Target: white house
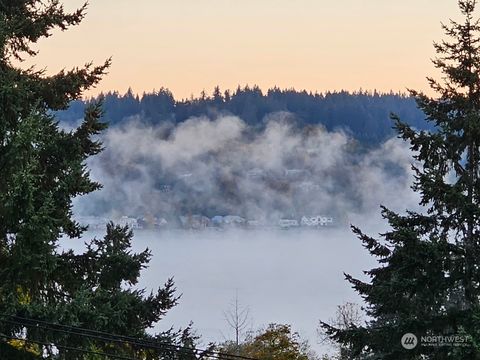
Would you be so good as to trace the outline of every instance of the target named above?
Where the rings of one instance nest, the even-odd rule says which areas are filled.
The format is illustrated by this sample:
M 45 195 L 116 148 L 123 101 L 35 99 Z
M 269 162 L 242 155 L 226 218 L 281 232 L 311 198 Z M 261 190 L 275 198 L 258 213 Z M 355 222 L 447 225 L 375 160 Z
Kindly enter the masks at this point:
M 293 219 L 282 219 L 280 220 L 279 220 L 278 224 L 282 229 L 286 229 L 299 226 L 299 222 L 297 220 Z
M 223 218 L 224 225 L 241 225 L 245 224 L 246 220 L 243 218 L 239 216 L 233 215 L 228 215 Z
M 77 220 L 81 226 L 88 226 L 89 230 L 104 229 L 105 229 L 108 222 L 108 220 L 107 219 L 93 216 L 81 216 L 76 218 L 76 222 Z
M 180 221 L 183 227 L 189 229 L 203 229 L 209 226 L 210 226 L 211 222 L 209 218 L 202 215 L 189 215 L 187 216 L 180 216 Z
M 331 225 L 333 222 L 333 218 L 331 217 L 323 216 L 319 216 L 309 217 L 303 216 L 301 219 L 301 225 L 304 226 L 312 227 L 325 226 Z
M 320 189 L 320 185 L 312 182 L 310 181 L 306 181 L 299 183 L 297 186 L 300 191 L 307 192 L 319 191 Z
M 122 216 L 118 221 L 118 225 L 123 226 L 127 226 L 131 229 L 140 229 L 137 219 L 126 216 Z
M 258 179 L 265 175 L 263 170 L 258 168 L 256 168 L 249 170 L 247 173 L 247 177 L 251 179 Z
M 252 219 L 247 221 L 246 223 L 248 227 L 253 227 L 251 228 L 258 227 L 267 226 L 265 220 L 262 220 Z

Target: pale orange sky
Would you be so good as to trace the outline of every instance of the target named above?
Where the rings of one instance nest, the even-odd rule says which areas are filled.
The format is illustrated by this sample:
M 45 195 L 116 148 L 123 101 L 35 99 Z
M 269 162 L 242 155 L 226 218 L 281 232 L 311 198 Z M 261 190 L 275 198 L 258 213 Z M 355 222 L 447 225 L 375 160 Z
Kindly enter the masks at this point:
M 51 73 L 91 61 L 99 63 L 112 55 L 113 65 L 98 87 L 86 95 L 92 95 L 101 91 L 116 90 L 122 93 L 130 86 L 139 93 L 167 86 L 178 99 L 198 95 L 204 88 L 209 94 L 217 83 L 222 89 L 235 88 L 239 84 L 257 84 L 263 89 L 276 86 L 317 91 L 370 89 L 403 91 L 407 88 L 427 89 L 426 75 L 437 75 L 430 60 L 435 54 L 431 42 L 444 38 L 439 22 L 447 22 L 449 18 L 461 19 L 455 0 L 176 0 L 91 0 L 87 16 L 81 25 L 43 40 L 36 46 L 41 52 L 35 59 L 26 61 L 25 66 L 35 64 Z M 83 1 L 69 0 L 66 5 L 67 10 L 79 5 Z

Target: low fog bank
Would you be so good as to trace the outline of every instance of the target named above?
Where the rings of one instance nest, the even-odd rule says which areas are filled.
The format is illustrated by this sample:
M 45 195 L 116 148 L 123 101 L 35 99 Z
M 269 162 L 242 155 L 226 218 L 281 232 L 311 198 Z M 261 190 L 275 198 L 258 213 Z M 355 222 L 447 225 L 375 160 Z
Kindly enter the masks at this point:
M 138 230 L 134 232 L 133 250 L 139 252 L 148 247 L 152 252 L 152 261 L 142 273 L 138 287 L 150 290 L 156 288 L 173 276 L 178 292 L 182 296 L 178 305 L 170 311 L 154 330 L 184 327 L 193 321 L 193 327 L 202 338 L 203 344 L 233 340 L 234 333 L 225 320 L 225 312 L 232 309 L 231 304 L 237 293 L 240 305 L 249 308 L 248 329 L 254 330 L 272 323 L 288 323 L 305 338 L 319 354 L 332 350 L 319 343 L 317 329 L 319 320 L 328 321 L 334 316 L 337 306 L 346 302 L 361 304 L 361 299 L 344 279 L 344 272 L 364 280 L 363 271 L 377 265 L 348 227 L 337 228 L 278 230 L 258 230 L 232 229 L 221 231 L 211 229 L 203 231 L 185 230 Z M 373 236 L 387 229 L 378 212 L 354 218 L 353 222 Z M 63 247 L 79 250 L 84 249 L 82 240 L 63 240 Z M 85 232 L 84 240 L 105 235 L 103 230 Z
M 104 188 L 96 193 L 76 200 L 74 210 L 78 216 L 100 216 L 111 219 L 123 216 L 161 218 L 173 223 L 185 215 L 199 214 L 207 217 L 233 215 L 272 223 L 281 218 L 298 219 L 302 216 L 327 215 L 334 217 L 337 226 L 312 229 L 301 228 L 281 230 L 275 228 L 182 230 L 166 227 L 153 230 L 135 230 L 134 250 L 152 249 L 153 260 L 142 274 L 140 287 L 155 288 L 173 275 L 179 292 L 183 294 L 179 305 L 168 313 L 158 329 L 186 326 L 191 320 L 205 342 L 231 340 L 233 333 L 223 318 L 237 292 L 240 303 L 249 307 L 252 330 L 272 322 L 290 324 L 319 351 L 326 350 L 317 343 L 316 331 L 319 319 L 328 320 L 335 314 L 336 306 L 347 301 L 360 303 L 360 299 L 344 280 L 344 271 L 362 278 L 362 271 L 376 265 L 347 226 L 354 223 L 373 236 L 388 228 L 380 215 L 380 203 L 400 213 L 406 209 L 418 210 L 419 197 L 409 188 L 413 179 L 411 169 L 412 155 L 407 145 L 397 138 L 392 138 L 378 147 L 367 149 L 343 132 L 329 132 L 318 126 L 299 129 L 289 114 L 279 113 L 266 117 L 264 130 L 250 129 L 239 117 L 220 116 L 214 120 L 194 118 L 175 126 L 168 123 L 154 127 L 144 124 L 140 118 L 132 118 L 123 125 L 107 131 L 103 139 L 107 150 L 89 163 L 94 179 L 104 184 Z M 64 246 L 80 249 L 82 241 L 65 239 Z M 86 232 L 85 237 L 102 236 L 104 229 Z
M 359 302 L 358 298 L 343 279 L 343 271 L 361 276 L 361 271 L 370 267 L 374 264 L 362 248 L 358 240 L 346 229 L 325 229 L 298 231 L 263 231 L 259 230 L 197 231 L 171 230 L 162 232 L 142 230 L 135 233 L 133 247 L 136 252 L 150 248 L 154 257 L 148 268 L 143 271 L 139 286 L 154 290 L 168 278 L 173 276 L 179 293 L 183 294 L 178 306 L 171 310 L 159 324 L 156 330 L 165 330 L 172 326 L 176 328 L 187 326 L 190 320 L 205 344 L 211 341 L 220 342 L 233 339 L 233 334 L 224 317 L 224 312 L 230 310 L 232 301 L 237 293 L 240 304 L 249 308 L 249 328 L 253 330 L 273 322 L 291 324 L 293 329 L 306 338 L 317 351 L 326 350 L 317 343 L 316 329 L 319 319 L 327 320 L 333 316 L 336 306 L 346 301 Z M 76 249 L 82 248 L 80 240 L 65 240 L 63 246 Z M 102 236 L 104 232 L 86 232 L 84 238 L 88 239 L 94 236 Z
M 288 113 L 274 113 L 266 117 L 261 130 L 248 126 L 240 118 L 232 116 L 219 116 L 213 120 L 205 117 L 192 118 L 177 125 L 166 122 L 156 126 L 146 125 L 140 117 L 133 117 L 106 132 L 103 139 L 106 150 L 88 164 L 92 171 L 92 177 L 104 185 L 103 190 L 76 200 L 75 209 L 76 216 L 94 216 L 110 219 L 118 219 L 123 216 L 139 219 L 151 219 L 151 222 L 169 224 L 175 227 L 182 225 L 181 217 L 201 216 L 210 219 L 216 216 L 232 215 L 261 224 L 275 224 L 281 219 L 298 219 L 322 215 L 333 217 L 338 226 L 348 224 L 354 216 L 375 212 L 381 203 L 402 211 L 405 203 L 416 203 L 409 191 L 411 180 L 411 155 L 407 145 L 395 137 L 372 149 L 368 149 L 343 132 L 328 132 L 320 125 L 297 128 L 294 116 Z

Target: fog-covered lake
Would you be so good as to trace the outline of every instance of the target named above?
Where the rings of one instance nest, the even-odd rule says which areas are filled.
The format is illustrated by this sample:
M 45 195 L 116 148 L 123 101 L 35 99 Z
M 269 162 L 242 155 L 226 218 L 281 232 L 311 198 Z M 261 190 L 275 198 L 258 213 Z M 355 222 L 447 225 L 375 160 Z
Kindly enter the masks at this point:
M 316 330 L 320 319 L 327 321 L 334 316 L 337 306 L 349 301 L 357 303 L 361 301 L 344 279 L 344 272 L 360 277 L 375 264 L 346 224 L 351 222 L 372 236 L 385 229 L 385 221 L 379 217 L 380 203 L 395 211 L 415 210 L 420 199 L 409 189 L 413 179 L 411 150 L 407 144 L 395 137 L 376 147 L 360 150 L 345 132 L 340 131 L 328 132 L 320 126 L 314 131 L 301 131 L 291 124 L 286 113 L 280 112 L 267 116 L 264 130 L 251 132 L 248 123 L 238 117 L 222 116 L 213 121 L 207 117 L 195 117 L 167 129 L 164 125 L 148 126 L 138 119 L 133 119 L 121 127 L 110 128 L 103 139 L 108 151 L 88 164 L 93 178 L 105 186 L 101 191 L 75 200 L 75 214 L 85 216 L 94 215 L 117 220 L 123 215 L 140 219 L 145 213 L 170 219 L 187 214 L 204 214 L 239 215 L 247 219 L 274 224 L 279 219 L 322 215 L 334 217 L 336 225 L 345 224 L 343 228 L 321 229 L 308 231 L 269 229 L 189 232 L 185 230 L 154 232 L 140 230 L 135 233 L 134 247 L 138 252 L 147 247 L 152 250 L 153 257 L 149 267 L 142 274 L 140 286 L 148 288 L 159 287 L 170 277 L 174 277 L 178 292 L 183 295 L 178 306 L 170 311 L 159 325 L 159 329 L 186 327 L 191 320 L 206 344 L 210 341 L 221 342 L 234 336 L 224 317 L 237 293 L 240 305 L 249 306 L 252 330 L 274 322 L 290 324 L 318 350 Z
M 174 277 L 178 293 L 182 294 L 179 305 L 170 311 L 158 325 L 158 329 L 185 327 L 192 321 L 204 343 L 211 341 L 220 342 L 234 337 L 226 322 L 224 312 L 229 310 L 237 292 L 240 304 L 250 308 L 250 328 L 255 329 L 273 322 L 291 324 L 293 329 L 309 340 L 313 348 L 320 350 L 316 333 L 319 319 L 326 320 L 334 316 L 336 306 L 347 301 L 359 302 L 360 298 L 354 293 L 344 279 L 343 272 L 361 276 L 361 271 L 373 266 L 373 261 L 362 247 L 359 240 L 346 228 L 302 231 L 298 230 L 260 230 L 196 231 L 174 230 L 160 232 L 136 230 L 133 245 L 134 250 L 140 251 L 148 247 L 153 255 L 149 268 L 143 271 L 139 286 L 151 289 L 162 285 L 167 278 Z M 70 240 L 63 243 L 67 247 L 79 249 L 81 242 Z M 103 235 L 99 231 L 86 233 L 85 238 Z

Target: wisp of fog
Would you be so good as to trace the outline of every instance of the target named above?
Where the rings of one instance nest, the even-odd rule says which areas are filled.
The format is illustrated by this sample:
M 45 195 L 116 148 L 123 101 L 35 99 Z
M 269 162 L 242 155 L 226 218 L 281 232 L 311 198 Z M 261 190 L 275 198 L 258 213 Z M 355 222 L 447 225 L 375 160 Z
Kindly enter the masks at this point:
M 237 117 L 220 115 L 215 118 L 197 117 L 176 125 L 167 122 L 154 126 L 145 124 L 139 116 L 128 119 L 119 126 L 107 130 L 102 139 L 106 150 L 88 163 L 93 179 L 102 183 L 103 189 L 91 195 L 76 199 L 74 209 L 77 216 L 94 216 L 115 219 L 122 216 L 137 217 L 153 216 L 167 219 L 172 226 L 154 230 L 135 230 L 134 249 L 140 251 L 147 247 L 152 250 L 153 258 L 148 269 L 144 270 L 139 286 L 149 289 L 159 286 L 169 277 L 174 277 L 178 291 L 183 294 L 179 305 L 171 311 L 159 325 L 159 329 L 186 326 L 191 320 L 205 342 L 231 340 L 233 334 L 223 316 L 233 297 L 238 294 L 239 301 L 250 309 L 250 327 L 254 329 L 272 322 L 289 324 L 318 349 L 316 331 L 319 319 L 327 320 L 334 315 L 336 306 L 347 301 L 361 303 L 344 279 L 344 271 L 362 278 L 362 271 L 375 265 L 347 225 L 354 224 L 373 236 L 387 228 L 380 215 L 380 204 L 396 211 L 419 210 L 419 197 L 410 188 L 413 179 L 411 167 L 413 160 L 408 145 L 395 137 L 376 147 L 358 143 L 344 131 L 327 132 L 321 125 L 298 128 L 294 119 L 288 112 L 268 115 L 261 127 L 253 128 Z M 182 229 L 178 217 L 197 214 L 207 217 L 235 215 L 265 226 L 252 228 L 226 228 L 208 227 L 202 230 Z M 335 219 L 331 227 L 280 229 L 274 225 L 282 218 L 298 218 L 323 214 Z M 78 240 L 64 240 L 64 247 L 80 248 Z M 101 236 L 101 229 L 85 233 L 84 237 Z

